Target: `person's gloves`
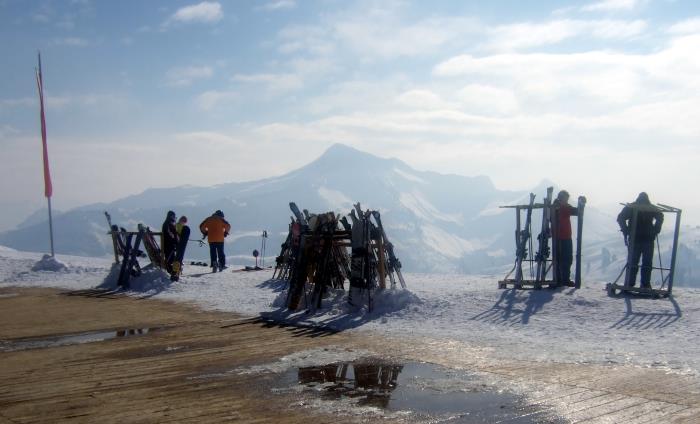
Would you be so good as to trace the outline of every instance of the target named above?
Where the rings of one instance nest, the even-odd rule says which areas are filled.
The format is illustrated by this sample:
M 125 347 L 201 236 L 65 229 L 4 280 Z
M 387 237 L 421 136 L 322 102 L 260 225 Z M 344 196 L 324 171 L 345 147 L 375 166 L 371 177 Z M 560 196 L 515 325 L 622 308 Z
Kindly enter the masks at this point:
M 625 246 L 628 246 L 629 228 L 625 227 L 621 227 L 621 231 L 623 235 Z
M 207 237 L 208 233 L 209 232 L 206 231 L 202 232 L 202 237 L 204 237 L 202 238 Z
M 225 233 L 224 231 L 224 235 L 226 238 L 229 234 L 230 233 L 226 231 Z

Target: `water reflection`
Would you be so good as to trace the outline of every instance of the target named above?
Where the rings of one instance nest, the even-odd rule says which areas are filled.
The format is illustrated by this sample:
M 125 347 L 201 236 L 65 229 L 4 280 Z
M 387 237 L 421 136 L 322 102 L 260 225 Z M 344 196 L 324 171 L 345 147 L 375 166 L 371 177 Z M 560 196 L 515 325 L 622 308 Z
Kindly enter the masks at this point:
M 341 411 L 366 406 L 374 407 L 389 413 L 410 413 L 411 421 L 424 422 L 477 423 L 507 422 L 512 423 L 554 423 L 563 422 L 560 418 L 552 416 L 546 409 L 528 405 L 522 397 L 496 386 L 479 375 L 463 371 L 458 371 L 427 363 L 410 362 L 399 364 L 373 358 L 354 362 L 306 367 L 291 370 L 287 378 L 306 388 L 306 393 L 330 401 L 340 401 L 331 407 Z
M 8 352 L 32 349 L 47 348 L 71 345 L 104 341 L 110 339 L 144 335 L 156 331 L 160 330 L 164 327 L 153 327 L 149 328 L 124 329 L 105 331 L 95 331 L 57 336 L 29 338 L 0 341 L 0 352 Z
M 391 399 L 391 393 L 397 386 L 398 377 L 403 368 L 403 365 L 383 364 L 340 364 L 315 367 L 303 367 L 298 370 L 298 380 L 300 384 L 304 384 L 308 386 L 323 385 L 323 397 L 338 399 L 342 397 L 358 398 L 358 405 L 373 406 L 386 409 Z

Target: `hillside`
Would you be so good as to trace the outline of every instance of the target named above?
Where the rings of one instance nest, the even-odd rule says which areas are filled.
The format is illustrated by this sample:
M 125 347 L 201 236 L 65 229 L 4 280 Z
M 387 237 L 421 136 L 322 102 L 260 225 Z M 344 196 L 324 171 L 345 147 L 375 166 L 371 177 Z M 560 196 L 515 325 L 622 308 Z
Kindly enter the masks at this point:
M 511 209 L 500 209 L 499 206 L 526 202 L 527 192 L 498 190 L 487 176 L 470 177 L 419 171 L 398 160 L 377 157 L 337 143 L 315 160 L 303 167 L 278 177 L 246 182 L 229 183 L 208 187 L 188 186 L 152 189 L 105 204 L 87 205 L 56 215 L 54 224 L 56 252 L 67 254 L 93 256 L 109 255 L 112 249 L 104 214 L 105 209 L 111 213 L 113 222 L 132 230 L 140 222 L 158 230 L 166 212 L 171 209 L 179 215 L 188 215 L 193 238 L 198 237 L 197 225 L 215 210 L 222 209 L 232 225 L 232 236 L 227 239 L 226 251 L 234 263 L 250 263 L 253 249 L 260 249 L 262 231 L 267 229 L 269 236 L 266 255 L 269 262 L 278 254 L 280 245 L 287 233 L 290 214 L 288 203 L 292 201 L 312 212 L 335 211 L 345 215 L 358 200 L 363 207 L 381 210 L 388 233 L 406 270 L 417 272 L 454 272 L 463 273 L 506 272 L 513 260 L 515 216 Z M 586 211 L 584 230 L 584 277 L 613 279 L 623 264 L 624 251 L 614 218 L 589 207 Z M 37 212 L 17 229 L 0 234 L 0 244 L 20 250 L 45 252 L 48 248 L 46 216 Z M 692 264 L 696 263 L 698 243 L 693 241 L 683 244 L 679 267 L 685 267 L 683 279 L 693 281 Z M 208 249 L 191 242 L 187 257 L 193 259 L 207 259 Z M 532 189 L 540 202 L 547 186 L 554 183 L 544 181 Z M 539 231 L 541 218 L 536 212 L 533 216 L 533 234 Z M 668 250 L 668 242 L 661 250 Z

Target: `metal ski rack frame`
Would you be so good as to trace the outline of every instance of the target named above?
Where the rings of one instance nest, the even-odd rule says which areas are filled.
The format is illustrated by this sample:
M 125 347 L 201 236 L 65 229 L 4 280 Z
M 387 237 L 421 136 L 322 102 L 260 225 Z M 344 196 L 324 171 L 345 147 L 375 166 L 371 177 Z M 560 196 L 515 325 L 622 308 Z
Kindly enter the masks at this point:
M 607 293 L 611 296 L 618 294 L 630 294 L 650 297 L 655 299 L 668 297 L 672 295 L 679 238 L 681 216 L 682 210 L 677 208 L 659 203 L 655 205 L 641 205 L 622 203 L 620 204 L 632 208 L 631 230 L 627 248 L 627 258 L 626 263 L 618 276 L 613 283 L 608 283 L 606 286 Z M 632 264 L 632 251 L 636 235 L 635 231 L 637 215 L 640 210 L 652 210 L 661 212 L 665 214 L 671 213 L 675 215 L 675 221 L 670 268 L 664 268 L 661 262 L 658 240 L 658 235 L 656 239 L 659 267 L 652 266 L 652 270 L 659 270 L 661 274 L 661 280 L 659 289 L 652 288 L 648 289 L 644 288 L 631 286 L 630 275 L 631 267 L 638 264 Z M 623 274 L 625 277 L 623 284 L 617 284 Z M 668 271 L 668 275 L 664 276 L 664 271 Z
M 578 208 L 579 212 L 577 230 L 577 241 L 575 279 L 573 283 L 559 282 L 556 277 L 556 244 L 553 236 L 554 232 L 552 226 L 555 216 L 551 198 L 553 188 L 549 186 L 543 203 L 534 203 L 523 205 L 500 206 L 503 208 L 516 209 L 516 260 L 514 266 L 498 284 L 498 289 L 506 289 L 510 285 L 517 289 L 529 288 L 540 289 L 545 286 L 551 288 L 562 286 L 581 287 L 581 253 L 583 226 L 583 209 L 586 203 L 579 198 Z M 526 218 L 525 226 L 522 222 L 522 211 L 531 211 L 541 209 L 543 214 L 540 232 L 537 237 L 540 244 L 536 253 L 532 250 L 531 219 Z M 530 267 L 530 278 L 524 278 L 523 263 L 528 263 Z M 552 237 L 551 256 L 548 241 Z M 524 234 L 527 234 L 527 240 L 522 240 Z M 533 201 L 535 195 L 531 193 L 530 197 Z M 551 279 L 546 278 L 551 272 Z

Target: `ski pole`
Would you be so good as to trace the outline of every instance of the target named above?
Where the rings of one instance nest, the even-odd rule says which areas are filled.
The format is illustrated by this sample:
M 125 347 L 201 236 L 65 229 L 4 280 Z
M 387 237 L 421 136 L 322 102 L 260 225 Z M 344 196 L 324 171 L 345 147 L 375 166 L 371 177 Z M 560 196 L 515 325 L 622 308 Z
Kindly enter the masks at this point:
M 661 288 L 662 290 L 665 286 L 666 282 L 664 277 L 662 259 L 660 249 L 660 244 L 658 239 L 658 235 L 657 234 L 656 241 L 657 247 L 657 251 L 659 262 L 659 268 L 661 275 L 661 279 L 662 283 Z

